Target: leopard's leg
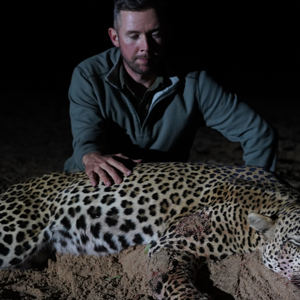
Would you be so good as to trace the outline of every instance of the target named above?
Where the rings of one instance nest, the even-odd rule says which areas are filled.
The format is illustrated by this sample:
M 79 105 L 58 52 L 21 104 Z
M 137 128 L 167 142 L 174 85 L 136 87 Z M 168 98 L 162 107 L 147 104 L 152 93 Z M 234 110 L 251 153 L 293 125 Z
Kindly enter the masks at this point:
M 205 300 L 212 299 L 206 294 L 201 293 L 195 286 L 194 282 L 197 272 L 203 264 L 199 258 L 188 252 L 182 251 L 177 251 L 163 248 L 151 258 L 149 266 L 150 274 L 150 280 L 149 284 L 154 296 L 158 299 L 165 300 L 189 299 L 192 300 Z

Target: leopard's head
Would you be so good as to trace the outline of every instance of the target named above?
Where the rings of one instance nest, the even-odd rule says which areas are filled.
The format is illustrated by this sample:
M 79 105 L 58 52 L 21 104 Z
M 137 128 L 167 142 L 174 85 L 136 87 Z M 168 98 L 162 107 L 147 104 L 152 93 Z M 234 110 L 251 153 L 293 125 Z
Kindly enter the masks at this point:
M 279 212 L 276 219 L 253 213 L 249 214 L 248 219 L 251 227 L 260 233 L 263 239 L 262 248 L 263 262 L 265 266 L 277 273 L 289 279 L 300 289 L 300 204 L 298 200 L 297 202 L 287 203 Z

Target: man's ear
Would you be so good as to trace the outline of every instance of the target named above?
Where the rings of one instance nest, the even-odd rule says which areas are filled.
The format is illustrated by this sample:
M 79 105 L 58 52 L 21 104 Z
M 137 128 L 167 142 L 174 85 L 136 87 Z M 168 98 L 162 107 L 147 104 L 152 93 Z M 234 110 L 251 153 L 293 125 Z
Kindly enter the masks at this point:
M 263 238 L 266 240 L 270 240 L 274 238 L 274 233 L 276 225 L 277 222 L 270 218 L 265 216 L 254 213 L 250 213 L 248 216 L 248 220 L 251 227 L 262 234 Z
M 112 42 L 114 46 L 119 47 L 119 41 L 117 31 L 113 28 L 109 28 L 108 31 L 108 33 Z

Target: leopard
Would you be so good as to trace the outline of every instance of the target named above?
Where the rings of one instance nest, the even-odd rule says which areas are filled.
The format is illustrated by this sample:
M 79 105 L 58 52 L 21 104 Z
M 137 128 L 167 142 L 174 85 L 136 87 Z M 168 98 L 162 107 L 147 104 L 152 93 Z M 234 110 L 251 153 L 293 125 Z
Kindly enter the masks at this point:
M 132 174 L 123 178 L 122 183 L 109 186 L 102 184 L 93 187 L 84 171 L 75 173 L 56 172 L 33 178 L 12 186 L 0 196 L 0 269 L 23 268 L 36 258 L 47 246 L 58 253 L 70 253 L 74 255 L 91 255 L 100 256 L 114 253 L 135 245 L 144 245 L 150 261 L 161 262 L 160 267 L 149 264 L 149 285 L 156 299 L 210 299 L 209 295 L 199 291 L 196 286 L 196 273 L 208 261 L 220 260 L 232 255 L 248 253 L 257 250 L 261 251 L 262 261 L 266 267 L 287 278 L 300 289 L 300 193 L 273 173 L 261 167 L 247 166 L 225 166 L 206 163 L 179 162 L 159 163 L 140 163 L 134 166 Z

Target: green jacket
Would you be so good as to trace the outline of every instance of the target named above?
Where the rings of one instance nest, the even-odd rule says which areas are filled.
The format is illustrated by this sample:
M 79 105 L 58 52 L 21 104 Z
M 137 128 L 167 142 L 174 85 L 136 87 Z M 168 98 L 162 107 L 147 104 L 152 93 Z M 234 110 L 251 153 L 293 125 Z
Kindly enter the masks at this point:
M 142 124 L 138 115 L 132 104 L 122 91 L 119 78 L 120 52 L 118 48 L 112 48 L 80 63 L 74 70 L 69 91 L 71 124 L 72 125 L 74 155 L 65 162 L 65 170 L 71 172 L 85 169 L 81 158 L 89 152 L 98 151 L 109 154 L 121 153 L 131 158 L 142 158 L 144 162 L 149 161 L 188 161 L 189 153 L 198 127 L 204 122 L 206 126 L 210 127 L 219 131 L 229 140 L 240 143 L 244 151 L 243 157 L 246 165 L 262 166 L 274 171 L 276 162 L 277 146 L 277 137 L 276 133 L 269 124 L 243 102 L 239 102 L 235 95 L 227 93 L 204 72 L 199 71 L 190 73 L 182 78 L 168 74 L 172 84 L 163 90 L 155 94 L 146 117 Z

